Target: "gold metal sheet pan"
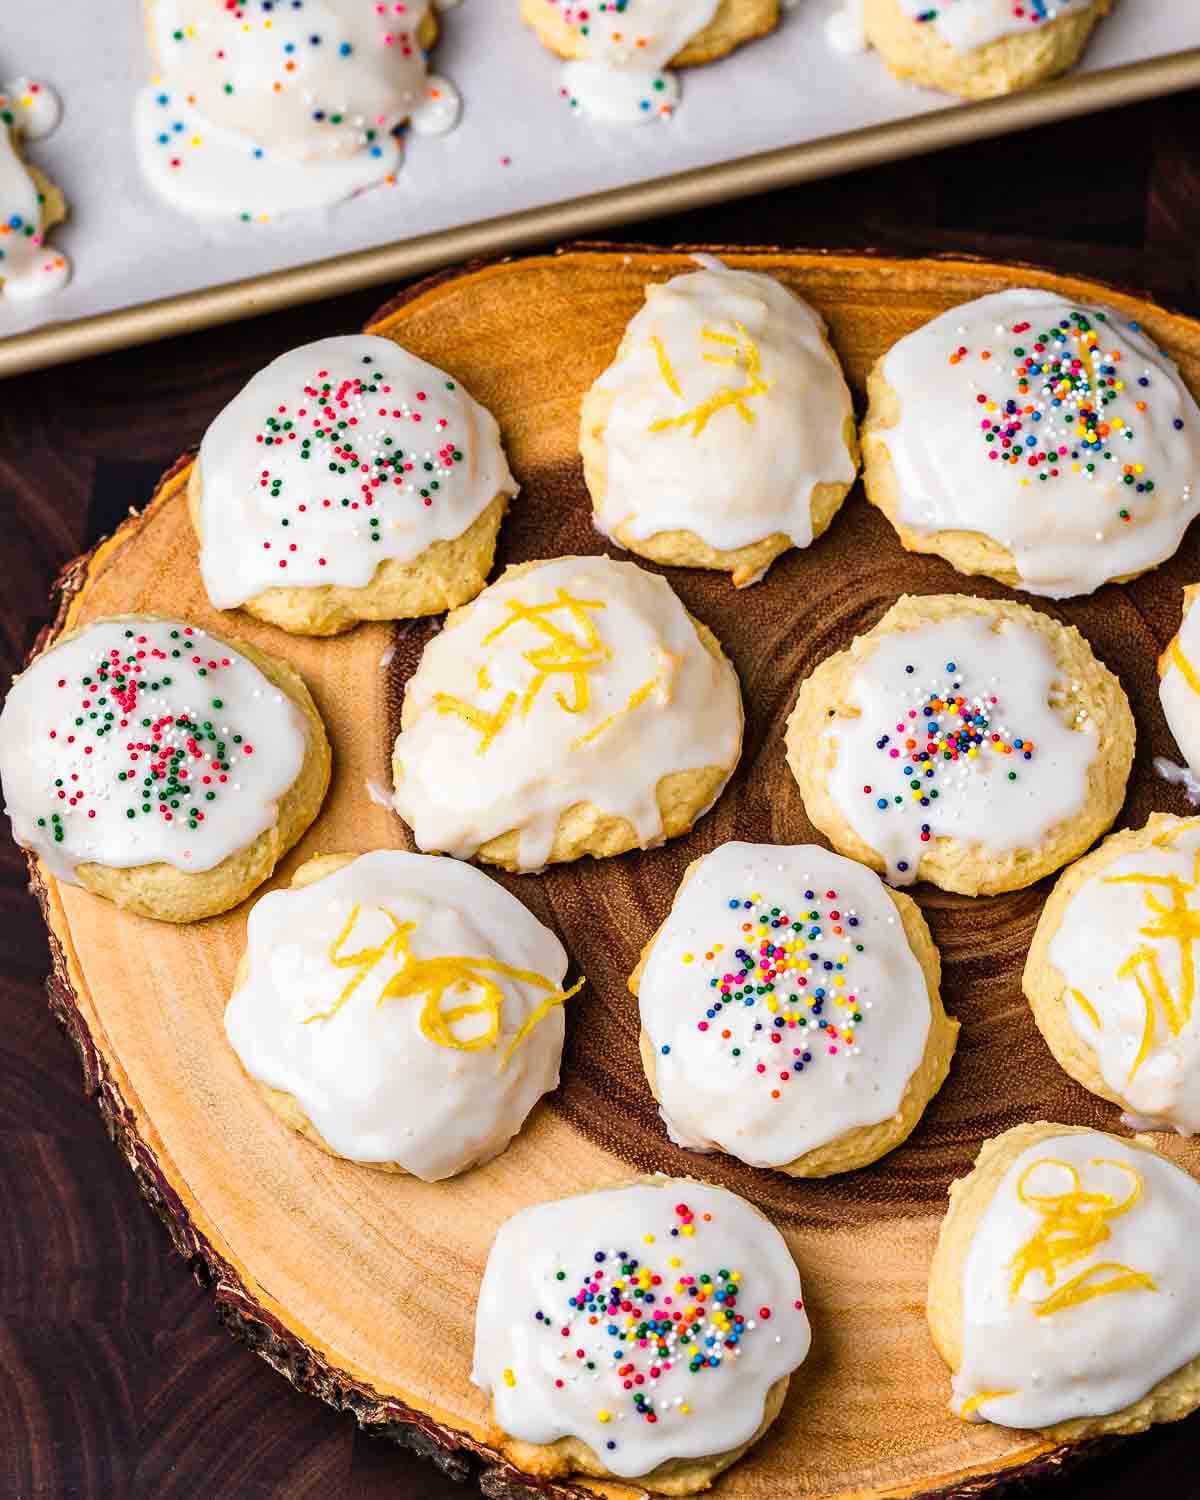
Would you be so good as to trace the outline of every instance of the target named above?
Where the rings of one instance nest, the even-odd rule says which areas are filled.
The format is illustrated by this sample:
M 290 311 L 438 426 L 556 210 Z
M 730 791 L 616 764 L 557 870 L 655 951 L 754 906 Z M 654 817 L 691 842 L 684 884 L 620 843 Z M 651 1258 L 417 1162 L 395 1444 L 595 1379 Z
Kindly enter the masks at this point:
M 599 193 L 563 201 L 276 272 L 81 319 L 51 324 L 0 340 L 0 377 L 169 337 L 323 298 L 416 276 L 469 258 L 508 252 L 788 186 L 1009 132 L 1030 130 L 1048 122 L 1200 87 L 1200 47 L 1120 67 L 1078 75 L 1027 92 L 973 104 L 949 104 L 945 109 Z

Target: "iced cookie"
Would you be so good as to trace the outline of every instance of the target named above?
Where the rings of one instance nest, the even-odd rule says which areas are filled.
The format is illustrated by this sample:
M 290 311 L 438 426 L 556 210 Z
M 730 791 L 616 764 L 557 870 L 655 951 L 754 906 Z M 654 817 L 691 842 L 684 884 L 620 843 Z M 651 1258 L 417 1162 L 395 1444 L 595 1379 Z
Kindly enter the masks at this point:
M 1056 1441 L 1143 1430 L 1154 1423 L 1180 1419 L 1200 1404 L 1200 1298 L 1194 1272 L 1194 1246 L 1200 1231 L 1200 1183 L 1151 1149 L 1092 1130 L 1041 1123 L 1020 1125 L 985 1143 L 969 1176 L 953 1183 L 931 1268 L 927 1313 L 934 1343 L 953 1374 L 951 1409 L 964 1420 L 1043 1430 Z
M 694 1150 L 724 1150 L 749 1164 L 804 1177 L 824 1176 L 865 1166 L 906 1140 L 947 1075 L 959 1025 L 946 1017 L 939 997 L 940 959 L 920 910 L 910 897 L 891 891 L 866 867 L 813 845 L 783 846 L 729 842 L 690 865 L 667 918 L 646 947 L 629 985 L 640 1001 L 642 1062 L 672 1141 Z
M 1193 608 L 1200 593 L 1200 585 L 1190 585 L 1183 590 L 1183 614 L 1179 629 L 1158 662 L 1160 700 L 1166 720 L 1193 778 L 1200 777 L 1200 613 Z
M 23 300 L 59 290 L 70 278 L 70 265 L 64 254 L 48 245 L 47 234 L 67 217 L 67 206 L 61 190 L 25 159 L 24 143 L 50 134 L 60 121 L 61 107 L 57 94 L 48 85 L 22 78 L 0 86 L 0 297 Z
M 234 907 L 267 878 L 317 815 L 330 778 L 330 750 L 318 712 L 301 678 L 287 664 L 245 643 L 233 644 L 185 623 L 149 616 L 122 616 L 95 622 L 63 636 L 15 680 L 0 714 L 0 776 L 15 838 L 61 883 L 78 885 L 148 918 L 190 922 Z
M 1023 986 L 1039 1028 L 1059 1063 L 1078 1083 L 1129 1111 L 1126 1122 L 1139 1129 L 1172 1129 L 1187 1135 L 1200 1130 L 1200 1015 L 1194 1019 L 1197 974 L 1194 942 L 1200 935 L 1200 819 L 1153 814 L 1144 828 L 1116 833 L 1062 875 L 1043 910 L 1025 967 Z
M 899 341 L 875 366 L 868 379 L 869 407 L 863 429 L 864 481 L 869 499 L 889 518 L 907 550 L 938 553 L 964 574 L 985 574 L 1030 593 L 1055 598 L 1089 593 L 1110 580 L 1125 581 L 1171 557 L 1200 507 L 1200 411 L 1174 363 L 1139 327 L 1098 308 L 1075 305 L 1052 292 L 1028 289 L 995 293 L 948 311 Z
M 934 6 L 926 0 L 863 0 L 865 33 L 897 78 L 973 99 L 994 97 L 1032 86 L 1069 69 L 1078 61 L 1096 24 L 1110 10 L 1111 0 L 941 0 Z
M 652 846 L 686 831 L 715 802 L 739 759 L 743 719 L 738 677 L 708 629 L 690 617 L 664 579 L 605 557 L 569 557 L 511 567 L 470 605 L 448 616 L 445 629 L 430 641 L 407 687 L 393 759 L 394 804 L 421 849 L 480 859 L 514 871 L 533 871 L 587 854 L 603 857 Z
M 219 609 L 241 608 L 290 632 L 312 635 L 336 634 L 365 619 L 399 619 L 436 613 L 468 602 L 483 588 L 493 561 L 497 533 L 509 499 L 516 491 L 494 418 L 453 379 L 388 339 L 361 335 L 329 338 L 288 352 L 256 374 L 208 428 L 189 481 L 189 507 L 201 542 L 200 567 L 209 599 Z
M 568 958 L 557 938 L 501 886 L 467 864 L 444 858 L 387 850 L 361 855 L 318 856 L 300 867 L 289 889 L 270 892 L 255 904 L 248 920 L 246 945 L 225 1017 L 226 1034 L 250 1076 L 285 1123 L 334 1156 L 434 1181 L 452 1176 L 503 1152 L 541 1096 L 557 1085 L 564 1032 L 563 1004 L 582 984 L 563 990 Z
M 400 137 L 405 123 L 432 134 L 452 127 L 458 116 L 457 93 L 448 81 L 427 74 L 426 52 L 438 34 L 430 0 L 377 3 L 361 0 L 256 0 L 236 4 L 207 0 L 144 0 L 149 49 L 158 73 L 137 96 L 134 118 L 136 150 L 143 173 L 153 189 L 176 208 L 198 217 L 270 218 L 289 211 L 324 207 L 394 177 L 401 161 Z
M 779 0 L 622 0 L 618 3 L 591 4 L 588 0 L 521 0 L 521 17 L 546 47 L 564 59 L 561 91 L 574 109 L 608 123 L 636 123 L 670 116 L 679 102 L 679 82 L 667 66 L 684 67 L 715 61 L 741 44 L 772 31 L 779 18 Z
M 646 306 L 631 320 L 613 362 L 591 387 L 582 403 L 580 444 L 598 529 L 625 548 L 661 563 L 725 570 L 739 587 L 758 581 L 776 557 L 791 547 L 806 547 L 829 526 L 857 472 L 858 444 L 850 394 L 820 316 L 771 276 L 727 269 L 720 261 L 705 258 L 704 268 L 646 287 Z
M 1098 661 L 1079 632 L 1023 605 L 952 595 L 899 599 L 872 630 L 820 665 L 803 684 L 787 728 L 787 756 L 811 819 L 840 852 L 865 863 L 899 885 L 923 878 L 950 891 L 976 895 L 1022 888 L 1072 860 L 1111 825 L 1121 805 L 1134 750 L 1135 724 L 1119 680 Z
M 574 1475 L 632 1480 L 657 1493 L 684 1496 L 704 1489 L 768 1430 L 782 1406 L 791 1374 L 809 1351 L 810 1332 L 796 1267 L 783 1237 L 755 1208 L 727 1190 L 661 1177 L 605 1188 L 524 1209 L 502 1225 L 487 1261 L 477 1309 L 473 1382 L 491 1396 L 496 1443 L 517 1469 L 544 1480 Z

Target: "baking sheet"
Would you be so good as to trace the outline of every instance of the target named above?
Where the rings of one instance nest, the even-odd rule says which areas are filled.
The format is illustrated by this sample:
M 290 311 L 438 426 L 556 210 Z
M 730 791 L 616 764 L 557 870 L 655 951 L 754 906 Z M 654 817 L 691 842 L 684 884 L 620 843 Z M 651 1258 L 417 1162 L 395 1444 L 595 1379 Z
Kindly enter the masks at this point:
M 0 372 L 153 336 L 414 271 L 481 249 L 528 242 L 545 224 L 558 222 L 565 234 L 644 213 L 664 195 L 611 193 L 765 152 L 766 181 L 786 180 L 789 157 L 778 148 L 809 147 L 873 127 L 871 160 L 928 148 L 932 133 L 963 138 L 1010 127 L 1016 115 L 1050 117 L 1123 97 L 1123 89 L 1089 88 L 1103 71 L 1200 46 L 1200 5 L 1193 0 L 1124 0 L 1097 32 L 1079 79 L 983 106 L 964 106 L 891 79 L 876 54 L 840 55 L 829 48 L 823 30 L 835 0 L 799 0 L 773 35 L 712 66 L 686 71 L 681 109 L 670 123 L 613 129 L 574 115 L 558 94 L 558 64 L 517 21 L 517 0 L 470 0 L 445 14 L 434 66 L 460 86 L 466 102 L 459 129 L 444 138 L 408 137 L 407 158 L 396 183 L 330 209 L 259 224 L 190 221 L 155 198 L 140 178 L 132 143 L 132 100 L 148 73 L 139 0 L 4 0 L 0 23 L 0 75 L 44 77 L 65 97 L 64 124 L 31 155 L 67 193 L 73 216 L 55 238 L 75 264 L 74 280 L 62 293 L 31 303 L 0 303 Z M 362 257 L 339 278 L 320 269 L 289 282 L 287 296 L 260 296 L 270 281 L 235 299 L 208 289 L 397 243 L 421 248 L 419 257 Z M 95 337 L 8 341 L 12 336 L 67 320 L 95 319 L 153 301 L 166 311 L 93 325 Z M 728 170 L 712 174 L 710 193 L 694 176 L 683 179 L 677 205 L 756 189 L 762 174 Z M 1130 73 L 1130 97 L 1200 82 L 1200 53 L 1162 71 Z M 795 159 L 793 179 L 865 160 L 852 137 L 844 149 Z M 577 212 L 537 217 L 537 210 L 570 201 Z M 466 225 L 483 227 L 469 236 L 445 234 Z

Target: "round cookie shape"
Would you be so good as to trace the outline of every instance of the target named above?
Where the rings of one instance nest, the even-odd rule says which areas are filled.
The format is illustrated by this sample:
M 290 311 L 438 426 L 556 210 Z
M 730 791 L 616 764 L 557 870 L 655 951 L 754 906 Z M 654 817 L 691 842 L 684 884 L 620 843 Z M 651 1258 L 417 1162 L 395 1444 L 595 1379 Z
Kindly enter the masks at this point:
M 256 374 L 207 429 L 189 481 L 190 510 L 201 541 L 200 567 L 209 599 L 220 609 L 242 608 L 291 632 L 318 635 L 338 633 L 363 619 L 409 618 L 465 604 L 483 588 L 493 560 L 496 535 L 509 497 L 516 493 L 495 420 L 456 380 L 386 338 L 356 334 L 325 339 L 287 352 Z
M 157 76 L 139 93 L 135 107 L 135 140 L 140 163 L 151 186 L 172 205 L 198 217 L 240 215 L 244 220 L 332 204 L 393 175 L 402 160 L 397 128 L 423 109 L 427 79 L 426 52 L 438 30 L 428 0 L 382 6 L 354 0 L 311 0 L 285 5 L 262 0 L 243 6 L 226 6 L 207 0 L 146 0 L 146 27 Z
M 807 547 L 832 521 L 856 475 L 858 449 L 851 397 L 820 315 L 767 274 L 731 270 L 715 259 L 703 256 L 701 269 L 646 287 L 646 304 L 629 323 L 613 364 L 597 378 L 582 402 L 580 444 L 598 528 L 618 544 L 660 563 L 728 570 L 739 587 L 759 580 L 776 556 L 792 546 Z
M 908 1137 L 949 1070 L 959 1026 L 944 1014 L 939 995 L 940 959 L 919 909 L 909 897 L 891 891 L 866 867 L 816 846 L 779 846 L 729 842 L 691 865 L 667 918 L 647 947 L 629 986 L 640 998 L 642 1060 L 672 1140 L 693 1150 L 724 1150 L 755 1167 L 775 1167 L 796 1176 L 823 1176 L 867 1165 Z
M 1043 1123 L 1020 1125 L 985 1143 L 970 1175 L 950 1186 L 950 1204 L 932 1261 L 927 1312 L 934 1343 L 953 1373 L 952 1411 L 966 1420 L 1042 1430 L 1058 1441 L 1142 1430 L 1154 1423 L 1180 1419 L 1200 1404 L 1200 1305 L 1191 1252 L 1200 1229 L 1200 1183 L 1149 1148 L 1088 1129 Z
M 1138 326 L 1100 308 L 1070 303 L 1057 293 L 1033 288 L 994 293 L 948 311 L 900 340 L 875 366 L 868 379 L 869 407 L 863 428 L 864 480 L 868 497 L 891 521 L 906 549 L 943 555 L 960 573 L 982 573 L 1030 593 L 1055 598 L 1089 593 L 1109 581 L 1124 581 L 1157 565 L 1175 552 L 1189 523 L 1200 511 L 1200 410 L 1174 363 Z
M 1200 775 L 1200 613 L 1194 609 L 1200 585 L 1190 585 L 1184 589 L 1183 615 L 1179 629 L 1158 662 L 1160 702 L 1170 730 L 1193 776 Z
M 61 883 L 81 885 L 147 917 L 188 922 L 231 908 L 263 882 L 316 816 L 328 784 L 331 751 L 307 687 L 287 665 L 244 643 L 235 645 L 184 622 L 146 615 L 102 619 L 63 636 L 16 679 L 0 714 L 0 774 L 15 837 Z
M 681 67 L 714 61 L 743 43 L 770 32 L 778 22 L 780 0 L 624 0 L 619 4 L 586 4 L 577 0 L 521 0 L 521 15 L 545 46 L 563 58 L 562 93 L 576 110 L 606 123 L 635 124 L 671 116 L 680 98 L 679 82 L 666 65 Z
M 470 605 L 448 617 L 445 629 L 428 643 L 406 691 L 393 758 L 394 804 L 421 849 L 483 860 L 521 873 L 588 854 L 600 857 L 650 847 L 687 830 L 717 799 L 740 755 L 743 717 L 738 677 L 709 631 L 689 616 L 667 582 L 634 566 L 604 557 L 569 557 L 511 567 Z
M 989 98 L 1029 87 L 1071 68 L 1081 55 L 1094 27 L 1110 10 L 1111 0 L 958 0 L 940 0 L 936 7 L 923 0 L 863 0 L 865 34 L 897 77 L 969 98 Z
M 469 865 L 442 857 L 383 850 L 361 855 L 318 856 L 297 870 L 290 889 L 270 892 L 256 903 L 247 922 L 247 944 L 225 1015 L 226 1034 L 245 1068 L 283 1120 L 332 1155 L 436 1182 L 491 1159 L 505 1149 L 542 1095 L 557 1086 L 564 1031 L 563 1004 L 583 983 L 563 991 L 568 957 L 556 937 L 500 885 Z
M 1063 874 L 1043 910 L 1026 963 L 1023 986 L 1038 1025 L 1058 1061 L 1078 1083 L 1128 1110 L 1128 1123 L 1139 1129 L 1172 1129 L 1182 1134 L 1200 1133 L 1200 1004 L 1196 1004 L 1197 960 L 1193 942 L 1200 931 L 1200 819 L 1153 814 L 1144 828 L 1117 833 Z
M 790 1375 L 807 1356 L 811 1338 L 796 1267 L 783 1237 L 755 1208 L 729 1191 L 690 1181 L 662 1177 L 612 1186 L 524 1209 L 501 1226 L 488 1259 L 479 1296 L 472 1381 L 490 1395 L 501 1448 L 523 1471 L 544 1479 L 576 1474 L 637 1480 L 649 1489 L 680 1496 L 704 1489 L 762 1435 L 779 1412 Z
M 56 92 L 45 83 L 21 78 L 0 85 L 0 295 L 13 300 L 25 300 L 58 290 L 70 279 L 71 267 L 65 255 L 47 244 L 47 233 L 66 217 L 66 204 L 62 192 L 23 157 L 24 142 L 48 135 L 56 128 L 61 116 L 61 103 Z
M 803 683 L 787 728 L 787 756 L 811 819 L 839 851 L 884 873 L 894 885 L 925 878 L 945 889 L 975 896 L 1022 888 L 1073 859 L 1111 825 L 1122 803 L 1133 754 L 1136 726 L 1120 683 L 1095 657 L 1079 632 L 1021 604 L 955 595 L 901 598 L 871 631 L 825 662 Z

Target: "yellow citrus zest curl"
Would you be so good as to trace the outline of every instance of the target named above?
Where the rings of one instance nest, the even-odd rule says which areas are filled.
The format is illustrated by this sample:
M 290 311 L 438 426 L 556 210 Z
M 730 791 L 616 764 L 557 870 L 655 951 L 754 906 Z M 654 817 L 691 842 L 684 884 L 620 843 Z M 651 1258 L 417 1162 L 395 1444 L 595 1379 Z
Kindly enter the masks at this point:
M 701 331 L 702 358 L 705 362 L 730 367 L 745 374 L 746 382 L 741 385 L 722 385 L 711 397 L 677 416 L 658 419 L 649 425 L 649 433 L 657 433 L 681 427 L 690 427 L 692 437 L 699 437 L 712 418 L 720 411 L 731 408 L 749 425 L 756 421 L 749 404 L 751 400 L 768 395 L 774 382 L 763 379 L 760 350 L 740 321 L 735 321 L 736 337 L 705 326 Z M 685 399 L 662 341 L 652 337 L 660 372 L 671 393 L 681 399 Z M 704 351 L 704 340 L 727 352 Z

